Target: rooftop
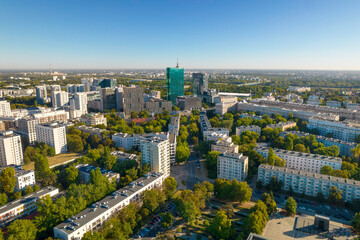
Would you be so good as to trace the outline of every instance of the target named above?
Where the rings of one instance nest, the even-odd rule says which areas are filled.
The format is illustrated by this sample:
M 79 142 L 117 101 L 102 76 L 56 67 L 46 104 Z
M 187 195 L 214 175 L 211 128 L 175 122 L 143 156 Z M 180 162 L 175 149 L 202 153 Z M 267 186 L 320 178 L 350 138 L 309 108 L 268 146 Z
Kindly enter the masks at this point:
M 163 177 L 161 173 L 151 173 L 134 181 L 128 185 L 123 188 L 118 190 L 107 196 L 91 206 L 92 207 L 87 208 L 71 218 L 64 222 L 59 224 L 54 228 L 61 229 L 68 234 L 69 234 L 85 225 L 92 220 L 107 211 L 114 206 L 135 194 L 139 191 L 147 187 L 151 183 L 158 179 L 158 178 Z
M 345 184 L 352 185 L 360 186 L 360 181 L 353 180 L 344 178 L 335 177 L 327 175 L 319 174 L 305 171 L 282 167 L 273 166 L 269 165 L 261 164 L 258 169 L 267 169 L 279 172 L 283 172 L 288 174 L 299 175 L 306 177 L 309 177 L 324 180 L 341 183 Z

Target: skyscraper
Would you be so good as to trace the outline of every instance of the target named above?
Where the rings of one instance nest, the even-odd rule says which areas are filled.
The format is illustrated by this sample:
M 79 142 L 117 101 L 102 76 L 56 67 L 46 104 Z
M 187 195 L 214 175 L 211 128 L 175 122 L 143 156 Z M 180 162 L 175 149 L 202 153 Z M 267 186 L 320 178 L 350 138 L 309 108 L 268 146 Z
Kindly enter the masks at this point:
M 207 90 L 208 86 L 208 76 L 207 74 L 199 73 L 194 73 L 192 74 L 193 82 L 193 94 L 198 96 L 203 95 L 203 92 Z
M 100 87 L 103 88 L 115 88 L 117 85 L 117 80 L 115 79 L 103 79 L 99 84 Z
M 176 103 L 176 98 L 179 96 L 184 96 L 184 70 L 183 68 L 179 68 L 178 63 L 176 67 L 177 68 L 168 68 L 166 69 L 167 83 L 167 100 L 171 101 L 175 106 Z
M 128 87 L 125 87 L 117 88 L 116 92 L 117 94 L 117 110 L 121 112 L 123 112 L 127 115 L 134 111 L 138 113 L 144 109 L 143 88 L 139 86 L 132 85 Z

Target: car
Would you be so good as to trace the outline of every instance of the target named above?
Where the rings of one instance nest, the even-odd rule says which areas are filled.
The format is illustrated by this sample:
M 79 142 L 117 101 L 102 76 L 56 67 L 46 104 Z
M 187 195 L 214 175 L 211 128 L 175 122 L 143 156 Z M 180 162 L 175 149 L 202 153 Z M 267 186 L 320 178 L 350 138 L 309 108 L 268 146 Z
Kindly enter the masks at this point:
M 307 210 L 306 209 L 305 207 L 299 207 L 299 209 L 303 210 Z
M 142 230 L 146 232 L 149 232 L 150 230 L 148 228 L 144 227 Z
M 308 211 L 313 212 L 315 212 L 313 209 L 309 208 Z

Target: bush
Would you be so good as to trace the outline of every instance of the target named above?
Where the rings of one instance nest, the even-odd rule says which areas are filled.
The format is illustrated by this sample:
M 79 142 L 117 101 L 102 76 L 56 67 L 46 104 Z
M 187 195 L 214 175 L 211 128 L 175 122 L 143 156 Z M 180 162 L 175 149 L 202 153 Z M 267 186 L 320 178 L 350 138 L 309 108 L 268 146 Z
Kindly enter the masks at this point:
M 181 233 L 182 232 L 182 228 L 180 227 L 179 226 L 176 230 L 176 233 Z

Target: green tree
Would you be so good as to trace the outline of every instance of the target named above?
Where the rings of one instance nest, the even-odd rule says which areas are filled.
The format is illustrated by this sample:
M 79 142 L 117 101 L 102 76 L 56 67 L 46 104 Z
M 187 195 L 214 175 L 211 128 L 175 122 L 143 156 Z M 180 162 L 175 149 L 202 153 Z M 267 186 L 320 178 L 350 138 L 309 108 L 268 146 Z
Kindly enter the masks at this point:
M 138 115 L 136 111 L 132 111 L 130 114 L 131 119 L 135 119 L 138 118 Z
M 89 231 L 84 234 L 84 236 L 80 239 L 85 240 L 105 240 L 104 235 L 100 232 L 96 231 L 92 232 L 93 231 Z
M 267 210 L 268 215 L 272 215 L 271 214 L 276 212 L 277 211 L 277 207 L 276 203 L 271 195 L 266 193 L 263 193 L 261 197 L 261 201 L 266 205 L 267 209 Z
M 160 213 L 161 219 L 161 226 L 164 228 L 169 228 L 174 218 L 174 217 L 171 213 L 171 212 Z
M 7 239 L 10 240 L 20 240 L 18 239 L 25 240 L 35 240 L 37 231 L 37 229 L 34 223 L 30 220 L 23 220 L 19 219 L 17 220 L 16 220 L 10 224 L 7 230 Z
M 27 186 L 24 192 L 24 195 L 28 195 L 32 193 L 33 193 L 33 188 L 31 186 Z
M 185 222 L 188 222 L 193 220 L 201 214 L 199 205 L 197 200 L 198 200 L 196 196 L 189 190 L 185 190 L 180 193 L 180 195 L 175 199 L 175 203 L 177 206 L 177 211 L 178 209 L 180 215 Z
M 293 149 L 293 140 L 291 138 L 287 137 L 286 139 L 285 148 L 287 150 L 292 151 Z
M 63 186 L 66 188 L 77 181 L 77 180 L 79 173 L 78 169 L 73 166 L 71 166 L 69 167 L 64 169 L 62 173 L 61 172 L 60 180 Z
M 342 191 L 337 188 L 336 186 L 332 186 L 329 191 L 328 200 L 331 203 L 336 204 L 341 203 L 342 197 Z
M 143 207 L 148 209 L 151 213 L 155 211 L 159 206 L 165 202 L 165 197 L 163 193 L 157 189 L 153 189 L 149 190 L 146 190 L 142 195 Z
M 44 181 L 47 177 L 51 175 L 51 171 L 49 167 L 49 163 L 47 157 L 44 156 L 39 154 L 36 154 L 35 157 L 35 175 L 38 181 L 40 182 Z
M 220 152 L 216 151 L 210 151 L 206 156 L 206 165 L 208 172 L 208 177 L 211 178 L 216 178 L 217 174 L 217 159 Z
M 101 167 L 107 169 L 107 170 L 111 170 L 115 164 L 117 159 L 116 156 L 111 155 L 111 151 L 109 147 L 105 147 L 103 150 L 103 151 L 99 160 L 99 163 Z
M 231 186 L 231 190 L 232 200 L 235 201 L 242 203 L 245 202 L 250 201 L 252 194 L 252 190 L 248 184 L 246 183 L 248 182 L 239 182 L 235 179 L 234 179 Z
M 83 151 L 84 149 L 83 141 L 82 140 L 81 136 L 72 134 L 68 134 L 67 137 L 68 150 L 72 152 L 76 152 L 78 153 Z
M 223 205 L 221 209 L 221 211 L 224 211 L 229 218 L 231 218 L 235 215 L 234 210 L 233 204 L 229 203 L 228 203 L 224 205 Z
M 352 221 L 352 226 L 353 228 L 356 232 L 360 232 L 360 213 L 355 213 L 355 214 Z
M 270 147 L 268 152 L 267 163 L 267 164 L 272 165 L 276 164 L 275 163 L 276 155 L 274 153 L 273 148 Z
M 163 185 L 164 192 L 166 197 L 169 199 L 175 191 L 177 187 L 177 182 L 174 177 L 169 177 L 165 179 Z
M 7 203 L 8 199 L 7 195 L 3 193 L 0 193 L 0 206 L 5 205 Z
M 321 174 L 328 175 L 332 175 L 333 171 L 333 168 L 327 165 L 326 165 L 322 167 L 320 171 Z
M 223 239 L 225 240 L 230 238 L 233 234 L 233 232 L 231 220 L 229 220 L 225 212 L 220 210 L 221 211 L 217 211 L 216 215 L 207 228 L 207 231 L 217 239 Z
M 178 145 L 176 149 L 176 155 L 175 153 L 176 162 L 178 163 L 187 162 L 188 158 L 190 155 L 190 150 L 188 146 L 186 145 L 180 145 L 180 146 Z
M 286 202 L 285 207 L 286 212 L 290 215 L 292 215 L 296 214 L 297 204 L 295 200 L 291 197 L 289 197 Z
M 300 152 L 304 152 L 305 154 L 306 150 L 306 147 L 302 144 L 298 143 L 300 144 L 296 144 L 294 148 L 295 151 Z
M 10 167 L 3 169 L 0 174 L 0 189 L 2 193 L 9 194 L 13 193 L 16 184 L 15 171 L 13 167 Z

